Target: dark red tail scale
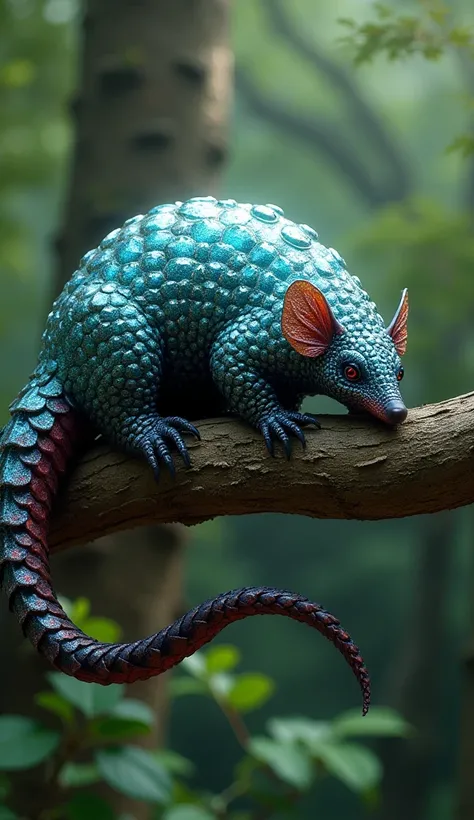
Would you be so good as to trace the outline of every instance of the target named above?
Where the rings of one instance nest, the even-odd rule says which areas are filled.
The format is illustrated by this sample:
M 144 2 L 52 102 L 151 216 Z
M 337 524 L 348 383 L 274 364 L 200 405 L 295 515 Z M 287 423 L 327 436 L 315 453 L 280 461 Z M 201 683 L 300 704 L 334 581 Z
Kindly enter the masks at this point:
M 49 571 L 47 536 L 51 506 L 57 489 L 58 479 L 65 470 L 80 432 L 78 417 L 64 398 L 60 384 L 51 373 L 33 380 L 12 407 L 12 421 L 4 428 L 0 444 L 0 581 L 27 637 L 56 668 L 81 680 L 103 684 L 130 683 L 157 675 L 169 669 L 210 641 L 230 623 L 255 615 L 282 615 L 304 623 L 316 629 L 336 646 L 351 667 L 363 691 L 363 715 L 368 711 L 370 699 L 369 677 L 358 649 L 336 618 L 309 600 L 293 593 L 265 587 L 252 587 L 227 592 L 196 607 L 157 634 L 131 644 L 104 644 L 91 639 L 74 626 L 59 604 L 53 591 Z

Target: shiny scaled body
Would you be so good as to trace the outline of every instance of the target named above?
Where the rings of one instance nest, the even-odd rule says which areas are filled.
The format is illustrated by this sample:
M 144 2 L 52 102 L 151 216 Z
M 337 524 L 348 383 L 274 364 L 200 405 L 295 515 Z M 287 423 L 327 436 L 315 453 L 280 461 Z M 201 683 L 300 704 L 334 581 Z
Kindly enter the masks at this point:
M 104 239 L 99 248 L 87 254 L 53 308 L 46 328 L 42 357 L 57 362 L 58 374 L 68 395 L 98 424 L 106 427 L 120 444 L 130 442 L 129 420 L 155 411 L 161 387 L 167 406 L 184 408 L 187 417 L 200 415 L 196 391 L 205 397 L 204 414 L 232 411 L 256 425 L 263 414 L 282 405 L 295 410 L 305 395 L 332 392 L 343 401 L 348 391 L 323 364 L 298 354 L 281 334 L 282 304 L 290 282 L 307 279 L 321 289 L 336 318 L 351 332 L 354 347 L 367 358 L 374 372 L 375 401 L 379 395 L 399 397 L 394 377 L 399 361 L 380 316 L 357 279 L 348 273 L 340 254 L 320 244 L 313 229 L 286 221 L 278 207 L 241 205 L 231 201 L 205 199 L 157 207 L 145 216 L 136 217 Z
M 290 455 L 292 435 L 304 442 L 303 425 L 319 425 L 313 416 L 298 412 L 303 396 L 324 393 L 354 409 L 369 412 L 392 424 L 407 415 L 399 393 L 400 361 L 406 342 L 406 293 L 388 330 L 357 278 L 350 275 L 338 253 L 321 245 L 313 228 L 288 221 L 277 206 L 254 206 L 206 197 L 154 208 L 147 215 L 134 217 L 106 237 L 97 249 L 88 252 L 54 304 L 47 322 L 37 368 L 11 408 L 12 419 L 0 435 L 0 578 L 27 636 L 58 669 L 82 679 L 101 683 L 130 682 L 163 672 L 200 647 L 232 621 L 256 614 L 282 614 L 310 624 L 332 641 L 349 661 L 364 691 L 364 711 L 368 708 L 370 682 L 357 648 L 335 618 L 318 606 L 295 594 L 267 588 L 247 588 L 215 597 L 156 635 L 133 644 L 100 644 L 76 629 L 58 604 L 51 586 L 47 548 L 47 529 L 58 480 L 85 428 L 98 432 L 119 448 L 146 458 L 158 478 L 162 465 L 174 472 L 173 448 L 189 464 L 184 435 L 200 436 L 190 419 L 231 412 L 261 430 L 270 453 L 279 440 Z

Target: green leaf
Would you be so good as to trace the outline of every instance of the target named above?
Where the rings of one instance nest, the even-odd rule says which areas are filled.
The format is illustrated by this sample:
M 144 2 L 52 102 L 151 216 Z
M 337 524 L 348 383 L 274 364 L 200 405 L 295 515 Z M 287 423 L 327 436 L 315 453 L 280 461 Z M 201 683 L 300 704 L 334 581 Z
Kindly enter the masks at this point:
M 228 645 L 220 644 L 207 651 L 205 658 L 207 672 L 211 675 L 218 673 L 231 671 L 239 664 L 241 657 L 239 650 L 234 645 Z
M 235 676 L 225 673 L 215 673 L 209 680 L 209 687 L 214 697 L 218 699 L 228 700 L 229 693 L 233 690 L 236 680 Z
M 68 701 L 60 695 L 54 692 L 48 691 L 36 693 L 34 700 L 35 700 L 36 704 L 58 716 L 65 724 L 69 724 L 73 722 L 74 716 L 74 709 Z
M 229 820 L 254 820 L 254 816 L 252 813 L 245 811 L 237 811 L 239 812 L 234 812 L 230 815 L 229 816 Z M 291 806 L 290 809 L 291 811 Z
M 153 752 L 154 756 L 158 761 L 167 771 L 173 775 L 184 776 L 192 776 L 195 770 L 195 766 L 192 761 L 169 749 L 159 750 Z
M 332 723 L 333 732 L 340 738 L 356 736 L 397 737 L 409 737 L 413 735 L 413 729 L 398 712 L 387 707 L 372 707 L 369 713 L 363 718 L 358 710 L 349 710 L 338 716 Z
M 73 601 L 61 597 L 60 602 L 70 619 L 84 632 L 97 640 L 112 643 L 120 639 L 122 631 L 121 627 L 113 620 L 103 617 L 90 616 L 90 603 L 88 599 L 84 597 L 79 597 Z
M 69 610 L 68 614 L 71 619 L 79 628 L 83 628 L 84 621 L 89 617 L 91 607 L 88 599 L 84 597 L 79 597 L 72 602 L 69 602 Z
M 109 714 L 124 696 L 125 686 L 120 684 L 116 684 L 108 686 L 102 686 L 98 684 L 84 682 L 58 672 L 49 672 L 47 677 L 55 691 L 83 713 L 88 718 L 103 714 Z
M 0 70 L 0 86 L 5 86 L 11 88 L 22 88 L 31 85 L 37 73 L 37 68 L 34 63 L 26 59 L 16 59 L 3 65 Z
M 227 702 L 240 712 L 246 712 L 260 707 L 269 700 L 273 693 L 275 688 L 275 684 L 269 677 L 259 673 L 244 673 L 236 678 L 235 682 L 227 697 Z
M 65 806 L 68 820 L 115 820 L 116 816 L 111 806 L 103 799 L 95 795 L 84 792 L 79 792 L 72 797 Z
M 4 801 L 7 798 L 11 791 L 11 784 L 9 778 L 4 774 L 0 772 L 0 802 Z
M 96 762 L 103 779 L 114 789 L 130 797 L 148 802 L 162 804 L 169 800 L 172 784 L 169 776 L 165 769 L 158 761 L 151 752 L 141 748 L 132 746 L 123 746 L 114 749 L 98 750 L 95 755 Z
M 58 595 L 58 601 L 68 616 L 70 618 L 71 618 L 73 607 L 73 602 L 68 598 L 62 595 Z
M 446 151 L 448 153 L 460 152 L 464 159 L 466 158 L 474 153 L 474 136 L 467 134 L 462 134 L 458 136 L 447 146 Z
M 156 719 L 155 713 L 149 705 L 142 701 L 130 698 L 124 698 L 117 703 L 115 707 L 111 710 L 110 715 L 121 718 L 125 720 L 137 721 L 150 727 L 154 726 Z
M 380 782 L 382 775 L 382 767 L 378 758 L 370 749 L 358 744 L 328 744 L 319 749 L 318 758 L 323 764 L 326 770 L 335 777 L 340 780 L 352 790 L 359 793 L 363 793 L 375 788 Z
M 60 733 L 47 730 L 33 720 L 22 716 L 5 715 L 0 717 L 0 770 L 9 771 L 34 767 L 51 755 L 58 745 L 60 740 Z
M 105 716 L 92 721 L 89 726 L 89 733 L 91 738 L 112 740 L 116 741 L 129 740 L 135 737 L 148 734 L 152 731 L 148 724 L 136 721 L 113 716 Z
M 474 45 L 473 32 L 472 27 L 464 26 L 459 26 L 457 27 L 453 27 L 449 33 L 448 39 L 452 44 L 458 48 L 465 48 Z
M 113 620 L 103 617 L 91 617 L 86 619 L 81 627 L 86 634 L 99 641 L 106 643 L 115 643 L 120 640 L 122 633 L 122 628 Z
M 303 718 L 296 717 L 292 718 L 273 718 L 269 720 L 267 724 L 270 734 L 276 739 L 283 743 L 294 742 L 301 742 L 311 751 L 315 751 L 321 742 L 325 742 L 332 737 L 332 727 L 330 723 L 319 721 L 315 721 L 308 718 Z
M 215 820 L 216 815 L 201 806 L 193 805 L 177 805 L 171 807 L 164 812 L 163 816 L 163 820 Z
M 250 788 L 251 780 L 253 773 L 260 767 L 260 761 L 249 755 L 244 755 L 234 767 L 234 781 L 238 781 L 246 785 Z
M 168 688 L 168 693 L 170 697 L 178 697 L 188 695 L 198 695 L 209 694 L 208 688 L 205 682 L 196 678 L 180 676 L 175 676 L 169 681 Z
M 90 726 L 90 733 L 97 738 L 104 738 L 118 740 L 129 739 L 138 735 L 149 734 L 155 722 L 155 715 L 151 708 L 144 702 L 137 700 L 124 698 L 115 705 L 108 715 L 95 720 Z
M 19 816 L 7 807 L 3 805 L 0 805 L 0 820 L 19 820 Z
M 94 763 L 75 763 L 71 762 L 64 765 L 59 776 L 59 782 L 62 787 L 83 787 L 97 782 L 101 779 L 99 771 L 97 767 Z
M 201 796 L 190 788 L 189 786 L 180 780 L 176 780 L 173 785 L 172 798 L 170 802 L 171 805 L 192 804 L 201 804 Z M 161 820 L 161 815 L 159 815 L 160 819 Z
M 189 675 L 203 679 L 207 677 L 206 657 L 204 652 L 200 652 L 198 651 L 183 660 L 181 666 Z
M 277 774 L 280 779 L 302 791 L 310 787 L 313 777 L 313 769 L 311 759 L 305 750 L 291 743 L 284 744 L 265 737 L 258 737 L 250 739 L 249 752 L 257 759 L 267 764 Z

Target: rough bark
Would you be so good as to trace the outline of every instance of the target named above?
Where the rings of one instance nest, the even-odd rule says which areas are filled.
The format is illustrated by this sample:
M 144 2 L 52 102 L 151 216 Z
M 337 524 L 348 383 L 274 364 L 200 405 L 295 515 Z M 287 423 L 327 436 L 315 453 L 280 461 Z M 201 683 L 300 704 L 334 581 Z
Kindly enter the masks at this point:
M 227 154 L 227 124 L 231 98 L 232 58 L 229 46 L 230 0 L 139 0 L 89 0 L 85 4 L 79 90 L 71 109 L 75 122 L 75 142 L 62 229 L 56 241 L 59 262 L 54 291 L 58 291 L 77 266 L 81 255 L 99 242 L 108 231 L 121 225 L 127 218 L 159 203 L 213 192 Z M 174 620 L 185 607 L 181 587 L 183 528 L 153 526 L 133 535 L 133 551 L 127 533 L 102 540 L 77 553 L 71 552 L 54 562 L 53 570 L 58 590 L 70 597 L 87 594 L 97 614 L 107 613 L 124 627 L 124 640 L 134 640 Z M 2 679 L 2 711 L 27 712 L 34 692 L 44 688 L 42 677 L 45 668 L 35 653 L 21 647 L 19 664 L 7 664 L 20 641 L 20 630 L 11 616 L 0 647 L 0 664 L 7 671 Z M 157 712 L 157 729 L 147 741 L 155 746 L 162 736 L 166 710 L 166 697 L 162 677 L 133 687 L 133 697 L 143 697 Z M 150 807 L 109 793 L 117 813 L 141 819 L 149 816 Z M 18 791 L 26 814 L 32 798 L 37 805 L 40 785 L 36 771 Z M 140 596 L 124 595 L 124 584 L 140 590 Z M 87 541 L 106 533 L 99 531 Z
M 200 443 L 189 442 L 193 467 L 188 471 L 179 465 L 175 482 L 164 474 L 158 487 L 146 463 L 100 447 L 86 453 L 72 475 L 54 520 L 51 541 L 53 549 L 64 548 L 98 536 L 155 522 L 197 523 L 219 515 L 234 515 L 261 512 L 295 513 L 320 518 L 375 519 L 394 518 L 455 508 L 474 502 L 474 392 L 441 403 L 411 410 L 407 421 L 395 431 L 368 419 L 335 416 L 321 417 L 323 430 L 306 432 L 307 446 L 305 452 L 295 443 L 293 457 L 288 464 L 281 455 L 274 459 L 267 455 L 260 435 L 240 422 L 221 419 L 198 422 L 202 438 Z

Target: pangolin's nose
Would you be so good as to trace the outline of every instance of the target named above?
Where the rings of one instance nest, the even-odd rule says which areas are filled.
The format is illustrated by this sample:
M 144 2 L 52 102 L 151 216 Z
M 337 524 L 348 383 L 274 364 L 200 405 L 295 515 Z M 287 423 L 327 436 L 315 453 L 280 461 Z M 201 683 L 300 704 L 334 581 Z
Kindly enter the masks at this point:
M 406 407 L 401 400 L 392 400 L 386 405 L 385 412 L 387 420 L 390 424 L 398 424 L 402 422 L 406 419 L 408 411 Z

